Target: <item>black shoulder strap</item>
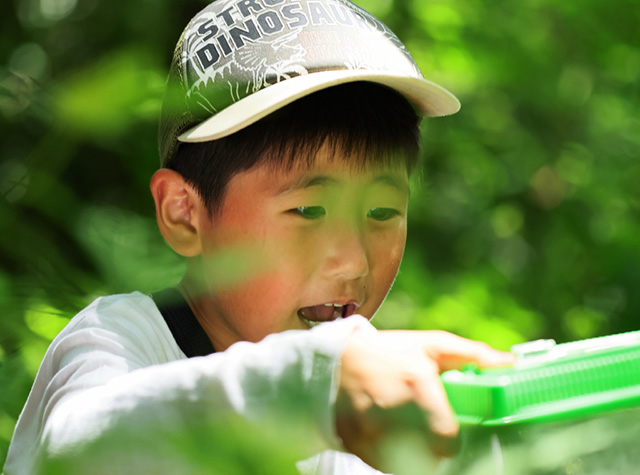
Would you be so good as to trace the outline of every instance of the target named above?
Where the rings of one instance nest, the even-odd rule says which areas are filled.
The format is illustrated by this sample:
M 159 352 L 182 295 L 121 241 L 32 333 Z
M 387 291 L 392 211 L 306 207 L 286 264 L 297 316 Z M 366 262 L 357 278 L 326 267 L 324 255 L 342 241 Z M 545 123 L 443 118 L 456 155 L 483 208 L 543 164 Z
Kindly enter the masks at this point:
M 193 312 L 180 292 L 174 288 L 169 288 L 151 295 L 178 345 L 187 357 L 203 356 L 216 352 L 206 333 L 199 323 Z

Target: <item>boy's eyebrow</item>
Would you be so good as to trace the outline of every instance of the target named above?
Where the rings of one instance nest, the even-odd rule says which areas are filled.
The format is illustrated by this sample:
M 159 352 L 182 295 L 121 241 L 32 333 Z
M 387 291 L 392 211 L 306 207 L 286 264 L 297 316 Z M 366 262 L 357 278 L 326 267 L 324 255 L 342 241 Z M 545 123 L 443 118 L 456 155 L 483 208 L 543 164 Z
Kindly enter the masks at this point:
M 285 194 L 292 191 L 304 189 L 316 186 L 325 186 L 338 184 L 338 181 L 328 176 L 320 175 L 315 176 L 303 175 L 295 180 L 283 184 L 277 191 L 277 195 Z
M 391 187 L 395 189 L 401 193 L 409 195 L 410 193 L 409 183 L 405 180 L 400 179 L 396 176 L 391 174 L 383 174 L 375 177 L 372 183 L 377 183 L 386 185 Z
M 322 175 L 313 176 L 303 175 L 300 179 L 284 184 L 277 192 L 278 195 L 315 186 L 323 186 L 336 185 L 340 184 L 340 181 L 328 176 Z M 393 188 L 401 193 L 409 195 L 410 191 L 408 183 L 391 174 L 382 174 L 374 177 L 369 184 L 382 184 Z

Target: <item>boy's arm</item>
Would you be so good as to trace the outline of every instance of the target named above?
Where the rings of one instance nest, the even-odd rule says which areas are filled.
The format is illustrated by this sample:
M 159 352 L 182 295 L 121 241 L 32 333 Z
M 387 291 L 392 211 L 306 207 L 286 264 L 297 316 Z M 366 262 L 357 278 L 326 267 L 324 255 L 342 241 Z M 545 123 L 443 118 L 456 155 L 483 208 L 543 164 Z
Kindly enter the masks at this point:
M 58 463 L 104 463 L 112 470 L 120 460 L 130 468 L 151 470 L 157 460 L 171 458 L 175 443 L 197 442 L 202 453 L 229 450 L 228 445 L 221 449 L 220 440 L 231 437 L 235 427 L 246 428 L 245 437 L 237 442 L 248 445 L 250 440 L 259 441 L 262 434 L 275 446 L 281 445 L 302 458 L 330 448 L 339 448 L 334 426 L 333 405 L 337 392 L 339 360 L 347 340 L 357 325 L 370 326 L 364 318 L 351 318 L 318 327 L 310 331 L 294 331 L 271 335 L 258 344 L 238 343 L 222 353 L 168 362 L 160 361 L 174 359 L 173 355 L 161 355 L 166 348 L 151 348 L 152 342 L 164 337 L 150 318 L 138 320 L 134 328 L 127 315 L 107 328 L 92 324 L 64 331 L 49 349 L 17 427 L 5 468 L 5 473 L 33 473 L 30 467 L 37 458 Z M 188 463 L 189 457 L 182 453 L 180 463 Z

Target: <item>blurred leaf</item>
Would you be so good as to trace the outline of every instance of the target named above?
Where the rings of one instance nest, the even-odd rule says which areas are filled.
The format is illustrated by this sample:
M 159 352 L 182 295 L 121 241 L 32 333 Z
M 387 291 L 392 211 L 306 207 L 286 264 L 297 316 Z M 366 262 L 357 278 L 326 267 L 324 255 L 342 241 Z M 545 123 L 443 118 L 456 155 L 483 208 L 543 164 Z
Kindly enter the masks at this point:
M 163 74 L 152 68 L 146 55 L 136 50 L 127 50 L 107 56 L 89 67 L 76 73 L 64 81 L 56 94 L 55 101 L 60 127 L 74 134 L 93 136 L 114 136 L 120 134 L 141 118 L 154 118 L 159 114 L 163 81 Z
M 39 303 L 30 306 L 25 315 L 25 321 L 28 328 L 35 334 L 43 338 L 47 341 L 51 341 L 64 327 L 69 321 L 68 314 L 66 317 L 58 310 L 48 305 Z

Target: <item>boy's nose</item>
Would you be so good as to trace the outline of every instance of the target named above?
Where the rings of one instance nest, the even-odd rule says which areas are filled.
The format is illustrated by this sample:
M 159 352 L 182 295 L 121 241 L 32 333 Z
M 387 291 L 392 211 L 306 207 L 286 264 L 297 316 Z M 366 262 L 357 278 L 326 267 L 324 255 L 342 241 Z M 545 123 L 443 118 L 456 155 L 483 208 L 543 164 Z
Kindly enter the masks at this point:
M 348 280 L 356 279 L 367 275 L 369 271 L 369 264 L 365 242 L 365 238 L 359 230 L 348 226 L 344 226 L 339 229 L 334 230 L 328 238 L 328 243 L 325 265 L 326 274 L 331 277 L 339 277 Z

